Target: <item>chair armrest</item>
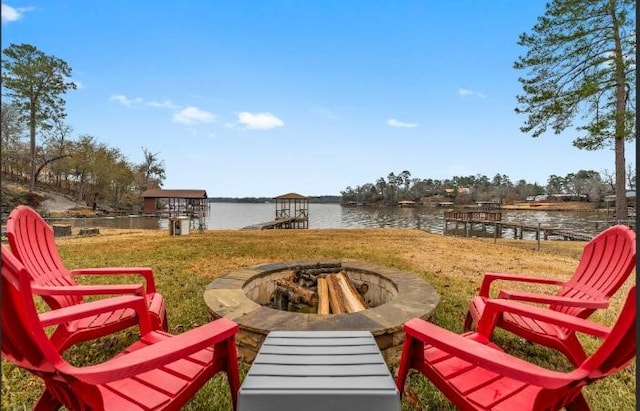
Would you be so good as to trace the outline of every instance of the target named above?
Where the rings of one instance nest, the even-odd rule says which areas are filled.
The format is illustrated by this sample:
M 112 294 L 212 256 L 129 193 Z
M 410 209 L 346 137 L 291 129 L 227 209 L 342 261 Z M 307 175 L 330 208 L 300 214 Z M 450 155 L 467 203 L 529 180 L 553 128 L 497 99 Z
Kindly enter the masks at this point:
M 511 313 L 534 319 L 541 320 L 551 324 L 587 334 L 600 338 L 604 338 L 609 335 L 611 328 L 581 318 L 550 310 L 508 300 L 488 299 L 482 315 L 478 322 L 477 333 L 486 338 L 490 338 L 494 328 L 501 315 L 505 312 Z
M 38 316 L 42 326 L 46 327 L 98 314 L 111 312 L 117 309 L 128 308 L 134 309 L 137 314 L 141 335 L 152 330 L 146 298 L 142 296 L 119 296 L 75 305 L 40 313 Z
M 103 363 L 91 366 L 77 368 L 67 364 L 64 365 L 72 368 L 72 375 L 81 380 L 93 384 L 102 384 L 140 374 L 184 358 L 192 354 L 218 343 L 231 339 L 230 343 L 235 344 L 234 338 L 239 326 L 234 322 L 225 318 L 221 318 L 181 334 L 176 335 L 123 355 L 115 357 Z
M 566 282 L 560 280 L 548 278 L 524 275 L 503 273 L 486 272 L 484 275 L 478 295 L 485 297 L 489 297 L 489 294 L 491 283 L 496 280 L 509 281 L 554 285 L 562 285 Z
M 148 267 L 103 267 L 101 268 L 86 268 L 74 269 L 69 271 L 72 276 L 79 275 L 123 275 L 128 274 L 139 275 L 145 278 L 146 286 L 146 291 L 148 295 L 156 292 L 155 282 L 152 269 Z
M 37 285 L 33 284 L 31 288 L 33 293 L 39 295 L 72 295 L 76 296 L 95 295 L 110 295 L 133 294 L 142 296 L 146 296 L 144 285 L 140 284 L 104 285 L 84 285 L 62 286 L 49 286 Z
M 514 379 L 548 389 L 554 389 L 567 384 L 587 374 L 583 369 L 577 369 L 567 373 L 550 370 L 538 366 L 469 338 L 459 335 L 418 318 L 414 318 L 405 323 L 404 330 L 407 337 L 435 347 L 471 363 Z
M 508 290 L 509 291 L 501 290 L 498 295 L 498 299 L 507 299 L 554 305 L 560 305 L 585 308 L 595 308 L 593 309 L 607 308 L 609 304 L 608 300 L 592 298 L 586 300 L 560 296 L 538 294 Z

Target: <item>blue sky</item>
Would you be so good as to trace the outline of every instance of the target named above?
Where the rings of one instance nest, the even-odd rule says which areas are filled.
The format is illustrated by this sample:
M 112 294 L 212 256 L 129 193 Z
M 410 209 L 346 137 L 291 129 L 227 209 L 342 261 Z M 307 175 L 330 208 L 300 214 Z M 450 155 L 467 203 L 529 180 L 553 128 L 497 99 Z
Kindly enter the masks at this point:
M 512 64 L 525 51 L 516 44 L 519 34 L 530 30 L 544 10 L 545 0 L 439 1 L 314 0 L 124 1 L 16 1 L 2 2 L 2 49 L 13 43 L 28 43 L 69 63 L 79 88 L 66 94 L 68 119 L 75 136 L 91 134 L 97 141 L 119 149 L 133 164 L 143 161 L 142 146 L 163 159 L 167 174 L 164 189 L 205 189 L 210 197 L 272 197 L 292 191 L 305 195 L 339 195 L 346 187 L 374 183 L 378 178 L 408 170 L 414 178 L 446 179 L 455 176 L 507 174 L 514 183 L 521 179 L 544 185 L 551 174 L 562 176 L 584 169 L 602 172 L 615 170 L 613 150 L 590 152 L 573 148 L 574 130 L 534 138 L 518 130 L 526 118 L 515 114 L 516 95 L 522 91 Z M 627 146 L 627 161 L 632 164 L 636 144 Z

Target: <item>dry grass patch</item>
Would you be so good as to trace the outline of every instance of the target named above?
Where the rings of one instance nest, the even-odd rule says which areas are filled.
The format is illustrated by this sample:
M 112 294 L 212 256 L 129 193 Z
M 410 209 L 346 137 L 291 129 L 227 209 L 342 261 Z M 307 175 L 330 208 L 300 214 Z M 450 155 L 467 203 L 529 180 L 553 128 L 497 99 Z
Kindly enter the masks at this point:
M 286 260 L 313 259 L 338 259 L 346 261 L 363 261 L 409 271 L 431 283 L 441 295 L 441 301 L 432 318 L 433 323 L 460 333 L 469 299 L 477 292 L 483 273 L 488 271 L 519 273 L 565 279 L 572 275 L 582 251 L 584 242 L 545 241 L 538 252 L 536 242 L 519 240 L 470 239 L 432 234 L 419 230 L 395 229 L 275 230 L 259 231 L 215 230 L 183 236 L 169 236 L 166 231 L 100 229 L 100 235 L 92 237 L 65 237 L 57 240 L 61 254 L 69 268 L 96 266 L 148 266 L 154 269 L 158 289 L 167 299 L 170 332 L 179 333 L 209 321 L 209 314 L 203 300 L 204 288 L 214 279 L 228 272 L 242 267 Z M 615 409 L 635 409 L 635 366 L 604 382 L 588 387 L 585 391 L 593 409 L 610 409 L 609 404 L 620 405 Z M 10 408 L 31 407 L 38 395 L 39 381 L 3 361 L 3 382 L 2 403 Z M 521 343 L 519 339 L 498 333 L 497 340 L 506 349 L 550 368 L 568 369 L 568 362 L 560 355 L 545 349 Z M 216 378 L 189 405 L 189 409 L 229 409 L 230 402 L 222 378 Z M 408 385 L 415 394 L 414 404 L 421 404 L 426 409 L 453 409 L 443 396 L 421 377 L 412 376 Z M 614 298 L 610 309 L 598 312 L 592 319 L 608 324 L 614 322 L 621 305 L 623 296 L 635 279 L 634 275 Z M 82 359 L 96 348 L 74 347 L 73 357 Z M 598 341 L 585 339 L 589 351 L 596 348 Z M 104 343 L 117 348 L 120 341 Z M 404 409 L 412 409 L 412 404 L 405 402 Z

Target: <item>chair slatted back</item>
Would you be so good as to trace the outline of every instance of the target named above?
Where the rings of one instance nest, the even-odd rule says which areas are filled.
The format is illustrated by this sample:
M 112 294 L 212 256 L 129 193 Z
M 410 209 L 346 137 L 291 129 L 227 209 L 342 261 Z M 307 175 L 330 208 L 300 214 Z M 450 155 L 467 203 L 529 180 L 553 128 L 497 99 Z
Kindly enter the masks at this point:
M 635 232 L 629 227 L 622 225 L 617 225 L 604 230 L 585 245 L 581 258 L 572 278 L 568 281 L 558 295 L 563 296 L 582 299 L 599 298 L 609 298 L 618 290 L 627 279 L 634 268 L 636 263 L 636 239 Z M 582 318 L 586 318 L 593 313 L 596 309 L 564 306 L 551 306 L 552 309 Z
M 64 286 L 77 284 L 73 279 L 64 265 L 56 247 L 53 229 L 37 212 L 28 206 L 20 205 L 13 209 L 7 221 L 7 236 L 12 251 L 32 276 L 32 281 L 38 285 Z M 74 305 L 83 301 L 81 296 L 42 296 L 46 303 L 53 309 Z
M 37 341 L 37 336 L 47 339 L 43 330 L 34 325 L 30 326 L 36 318 L 33 314 L 29 316 L 28 307 L 20 291 L 19 277 L 28 275 L 17 259 L 3 243 L 2 248 L 1 287 L 2 297 L 1 323 L 2 339 L 2 356 L 21 366 L 37 374 L 54 372 L 54 368 L 46 359 Z
M 88 409 L 87 404 L 80 400 L 74 389 L 82 388 L 94 402 L 88 406 L 100 410 L 102 401 L 95 387 L 82 383 L 62 373 L 54 364 L 60 364 L 65 362 L 47 336 L 39 319 L 29 286 L 31 277 L 25 268 L 17 258 L 3 243 L 1 249 L 2 258 L 1 277 L 2 308 L 0 312 L 2 337 L 1 341 L 2 357 L 44 379 L 47 392 L 46 407 L 58 401 L 47 395 L 54 396 L 62 401 L 69 409 L 80 410 Z

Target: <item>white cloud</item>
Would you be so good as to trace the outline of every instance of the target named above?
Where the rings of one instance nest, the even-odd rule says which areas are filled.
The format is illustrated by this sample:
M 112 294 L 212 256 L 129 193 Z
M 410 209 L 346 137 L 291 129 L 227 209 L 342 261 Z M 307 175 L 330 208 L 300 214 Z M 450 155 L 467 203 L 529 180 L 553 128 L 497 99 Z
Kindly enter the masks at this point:
M 114 101 L 119 103 L 127 107 L 131 107 L 135 104 L 138 104 L 142 103 L 143 99 L 139 97 L 133 98 L 135 99 L 129 99 L 127 96 L 120 94 L 116 95 L 112 95 L 110 98 L 110 101 Z
M 188 106 L 180 111 L 175 113 L 172 120 L 173 122 L 180 123 L 188 125 L 198 123 L 208 123 L 214 121 L 216 117 L 213 113 L 210 113 L 193 106 Z
M 270 113 L 258 113 L 254 114 L 247 112 L 238 113 L 238 123 L 243 126 L 249 129 L 265 130 L 284 126 L 284 122 L 282 120 Z
M 165 99 L 165 100 L 160 102 L 156 101 L 149 102 L 148 105 L 152 107 L 161 108 L 174 109 L 178 109 L 179 107 L 170 100 L 169 99 Z
M 25 12 L 30 11 L 34 9 L 33 7 L 14 8 L 2 2 L 0 11 L 1 13 L 1 19 L 2 23 L 7 23 L 16 21 L 20 19 Z
M 386 124 L 392 127 L 407 128 L 414 128 L 418 126 L 418 124 L 416 123 L 408 123 L 399 121 L 395 119 L 392 118 L 387 120 Z
M 461 96 L 476 96 L 480 98 L 484 98 L 487 96 L 481 92 L 471 90 L 462 88 L 459 88 L 458 90 L 458 94 Z

